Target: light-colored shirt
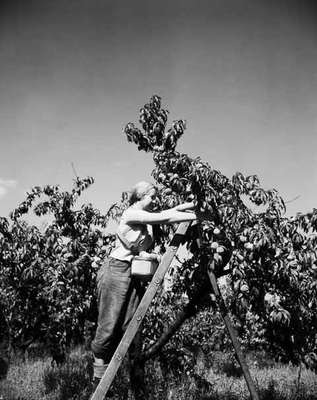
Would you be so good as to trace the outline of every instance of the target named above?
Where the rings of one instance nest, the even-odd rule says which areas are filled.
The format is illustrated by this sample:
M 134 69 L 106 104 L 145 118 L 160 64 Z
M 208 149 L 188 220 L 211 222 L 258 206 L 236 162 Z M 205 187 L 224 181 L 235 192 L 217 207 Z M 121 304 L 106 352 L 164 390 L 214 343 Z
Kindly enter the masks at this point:
M 133 224 L 126 222 L 129 218 L 129 213 L 133 213 L 134 218 L 137 216 L 138 210 L 134 209 L 133 210 L 127 209 L 123 214 L 117 230 L 117 234 L 116 243 L 115 249 L 111 252 L 110 256 L 117 259 L 124 261 L 131 261 L 134 255 L 138 254 L 143 251 L 147 251 L 153 242 L 153 229 L 151 225 L 147 224 L 137 223 L 139 224 L 133 223 Z M 124 237 L 124 242 L 121 240 L 119 236 Z

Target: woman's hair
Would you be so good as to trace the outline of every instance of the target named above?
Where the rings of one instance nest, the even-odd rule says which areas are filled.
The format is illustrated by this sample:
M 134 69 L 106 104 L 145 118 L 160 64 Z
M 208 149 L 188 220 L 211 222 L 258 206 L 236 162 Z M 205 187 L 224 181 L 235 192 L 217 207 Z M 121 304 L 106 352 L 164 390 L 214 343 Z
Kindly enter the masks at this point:
M 129 199 L 129 205 L 131 205 L 142 199 L 150 190 L 155 189 L 155 186 L 151 183 L 144 181 L 142 181 L 138 183 L 131 189 Z

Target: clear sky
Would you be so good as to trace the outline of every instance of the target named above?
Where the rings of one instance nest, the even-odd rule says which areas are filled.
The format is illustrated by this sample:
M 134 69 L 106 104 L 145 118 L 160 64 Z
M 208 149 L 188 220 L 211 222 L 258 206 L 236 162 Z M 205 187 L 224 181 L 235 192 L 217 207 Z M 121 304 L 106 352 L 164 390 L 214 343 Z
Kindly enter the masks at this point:
M 74 175 L 71 165 L 72 161 L 80 176 L 92 175 L 96 181 L 83 198 L 103 210 L 138 180 L 149 179 L 152 166 L 151 156 L 138 152 L 136 146 L 127 142 L 122 130 L 126 122 L 137 121 L 139 108 L 154 94 L 161 95 L 164 104 L 171 112 L 171 119 L 186 118 L 188 127 L 178 149 L 194 157 L 198 156 L 229 176 L 238 171 L 247 174 L 258 174 L 265 188 L 277 188 L 286 201 L 301 196 L 287 205 L 289 214 L 308 211 L 317 205 L 317 8 L 312 1 L 274 0 L 136 0 L 132 1 L 84 0 L 6 0 L 0 4 L 0 215 L 5 216 L 24 198 L 26 192 L 34 185 L 59 184 L 65 189 L 70 188 Z

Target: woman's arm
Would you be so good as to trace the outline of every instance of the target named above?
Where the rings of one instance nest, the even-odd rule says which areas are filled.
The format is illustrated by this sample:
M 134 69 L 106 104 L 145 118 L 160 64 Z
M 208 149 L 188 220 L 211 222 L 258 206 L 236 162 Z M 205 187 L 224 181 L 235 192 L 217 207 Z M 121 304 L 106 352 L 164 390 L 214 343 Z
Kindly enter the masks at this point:
M 139 224 L 137 223 L 154 225 L 157 224 L 169 224 L 173 223 L 189 221 L 193 221 L 197 219 L 196 213 L 192 212 L 187 212 L 179 211 L 174 208 L 172 209 L 164 210 L 158 213 L 150 212 L 143 210 L 127 210 L 124 217 L 124 222 L 128 224 Z
M 181 204 L 176 206 L 176 207 L 173 208 L 173 210 L 180 211 L 192 210 L 196 207 L 195 206 L 194 202 L 188 202 Z

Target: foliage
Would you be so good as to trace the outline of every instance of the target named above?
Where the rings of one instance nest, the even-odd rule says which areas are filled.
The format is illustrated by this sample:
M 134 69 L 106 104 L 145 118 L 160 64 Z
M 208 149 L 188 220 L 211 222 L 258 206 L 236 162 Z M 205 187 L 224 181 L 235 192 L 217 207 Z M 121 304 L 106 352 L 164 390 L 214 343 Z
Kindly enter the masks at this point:
M 5 311 L 9 332 L 11 346 L 25 349 L 36 340 L 46 342 L 50 347 L 57 362 L 62 361 L 64 349 L 72 342 L 81 341 L 84 334 L 86 319 L 95 320 L 97 312 L 94 308 L 95 292 L 95 280 L 98 263 L 94 263 L 110 251 L 115 236 L 104 234 L 103 229 L 111 217 L 115 218 L 120 206 L 114 205 L 105 216 L 89 204 L 76 208 L 76 203 L 82 192 L 94 182 L 92 178 L 81 179 L 77 178 L 71 191 L 63 191 L 57 186 L 34 187 L 24 200 L 11 214 L 11 222 L 3 217 L 0 221 L 0 272 L 2 278 L 0 282 L 0 301 Z M 42 231 L 35 226 L 29 225 L 21 217 L 33 209 L 38 217 L 50 213 L 54 220 Z
M 200 304 L 200 298 L 196 294 L 210 291 L 206 271 L 208 265 L 212 265 L 218 275 L 222 273 L 225 265 L 229 263 L 232 294 L 229 300 L 230 309 L 240 324 L 240 335 L 248 318 L 255 318 L 262 335 L 275 353 L 287 360 L 297 363 L 301 360 L 313 369 L 317 369 L 316 344 L 317 322 L 317 254 L 316 250 L 317 236 L 317 208 L 307 214 L 288 219 L 285 215 L 285 203 L 275 189 L 265 190 L 256 175 L 244 176 L 240 171 L 229 178 L 199 158 L 192 158 L 176 151 L 177 144 L 186 127 L 185 120 L 174 121 L 168 130 L 167 125 L 168 111 L 161 107 L 161 100 L 159 96 L 153 96 L 148 104 L 141 108 L 139 121 L 141 125 L 141 130 L 132 123 L 127 124 L 124 131 L 129 141 L 135 143 L 140 151 L 152 152 L 154 164 L 153 176 L 160 188 L 162 208 L 168 208 L 185 201 L 194 201 L 197 205 L 197 212 L 203 220 L 200 231 L 201 249 L 197 245 L 197 234 L 189 234 L 187 247 L 192 256 L 180 269 L 181 273 L 174 271 L 172 290 L 175 296 L 187 295 L 190 300 Z M 158 242 L 166 246 L 170 232 L 166 229 Z M 255 210 L 251 210 L 246 204 L 246 198 L 254 205 Z M 153 314 L 152 323 L 156 323 L 157 314 Z M 206 305 L 206 296 L 203 296 L 203 305 Z

